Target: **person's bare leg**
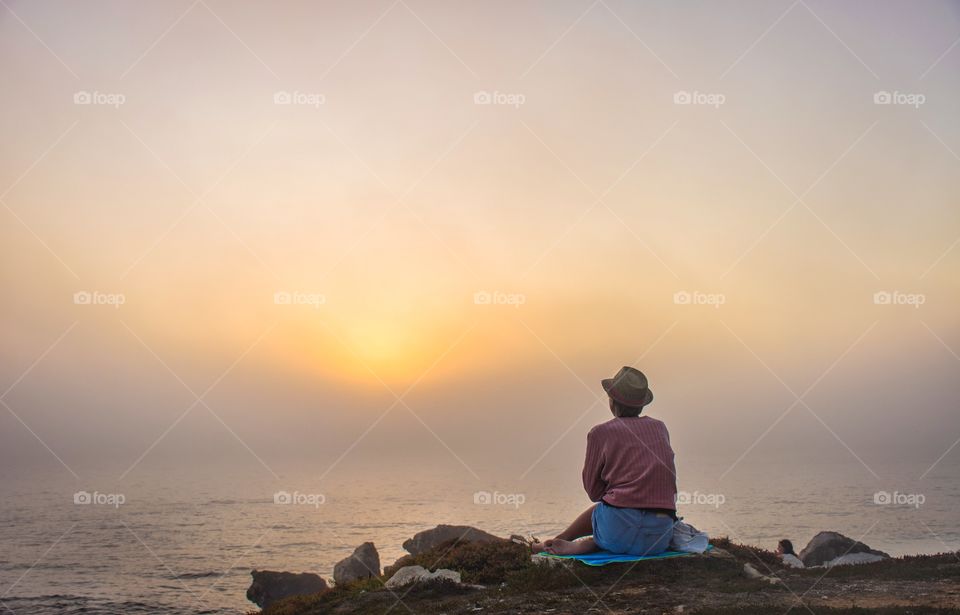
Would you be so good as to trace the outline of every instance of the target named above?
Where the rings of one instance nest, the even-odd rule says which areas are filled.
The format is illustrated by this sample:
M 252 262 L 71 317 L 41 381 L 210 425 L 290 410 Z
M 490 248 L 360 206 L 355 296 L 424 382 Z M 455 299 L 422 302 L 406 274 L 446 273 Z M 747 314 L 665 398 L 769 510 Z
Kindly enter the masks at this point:
M 572 555 L 589 553 L 598 550 L 596 543 L 592 537 L 571 541 L 560 539 L 555 539 L 546 542 L 551 543 L 545 548 L 548 553 L 559 555 Z
M 562 532 L 555 538 L 569 541 L 586 536 L 591 536 L 593 533 L 592 516 L 596 503 L 583 512 Z
M 564 530 L 553 539 L 533 544 L 532 548 L 534 552 L 548 551 L 548 548 L 554 541 L 559 540 L 567 542 L 586 536 L 590 536 L 593 534 L 592 521 L 592 513 L 597 504 L 594 504 L 583 512 Z

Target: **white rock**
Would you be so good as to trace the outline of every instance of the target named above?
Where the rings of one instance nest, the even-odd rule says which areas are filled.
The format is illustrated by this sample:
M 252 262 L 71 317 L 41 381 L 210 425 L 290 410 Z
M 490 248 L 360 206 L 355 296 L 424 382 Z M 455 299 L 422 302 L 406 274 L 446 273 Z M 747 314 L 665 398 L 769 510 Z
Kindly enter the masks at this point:
M 532 554 L 531 559 L 532 563 L 540 565 L 556 567 L 561 566 L 571 568 L 574 560 L 566 558 L 553 557 L 553 556 L 537 554 Z
M 445 580 L 449 580 L 460 585 L 461 577 L 460 573 L 447 569 L 439 569 L 431 573 L 423 567 L 418 565 L 412 566 L 406 566 L 400 569 L 385 583 L 385 587 L 389 589 L 393 589 L 406 586 L 412 583 L 431 582 Z
M 886 557 L 864 552 L 858 553 L 849 553 L 833 559 L 825 563 L 823 567 L 830 568 L 834 566 L 853 565 L 877 562 L 886 559 Z
M 417 565 L 407 566 L 400 569 L 385 583 L 385 587 L 389 589 L 403 586 L 415 582 L 424 576 L 429 573 L 424 567 Z
M 461 577 L 460 573 L 449 569 L 439 569 L 434 572 L 429 574 L 424 580 L 439 580 L 444 579 L 452 581 L 458 584 L 461 584 Z
M 775 584 L 779 582 L 777 578 L 770 576 L 764 575 L 749 563 L 745 563 L 743 567 L 744 573 L 749 578 L 761 580 L 765 581 L 771 584 Z
M 749 563 L 745 563 L 743 567 L 744 572 L 748 578 L 758 579 L 764 577 L 756 568 Z

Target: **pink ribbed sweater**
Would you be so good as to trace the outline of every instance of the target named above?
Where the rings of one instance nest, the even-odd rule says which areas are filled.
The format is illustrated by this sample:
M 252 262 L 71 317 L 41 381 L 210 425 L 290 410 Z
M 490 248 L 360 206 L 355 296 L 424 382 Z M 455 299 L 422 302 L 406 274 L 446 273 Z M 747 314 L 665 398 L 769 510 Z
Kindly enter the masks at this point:
M 676 510 L 676 477 L 673 451 L 670 444 L 668 431 L 664 423 L 650 417 L 638 417 L 616 418 L 595 426 L 588 432 L 586 455 L 583 471 L 583 485 L 590 499 L 595 502 L 602 500 L 614 506 L 626 508 L 654 508 Z

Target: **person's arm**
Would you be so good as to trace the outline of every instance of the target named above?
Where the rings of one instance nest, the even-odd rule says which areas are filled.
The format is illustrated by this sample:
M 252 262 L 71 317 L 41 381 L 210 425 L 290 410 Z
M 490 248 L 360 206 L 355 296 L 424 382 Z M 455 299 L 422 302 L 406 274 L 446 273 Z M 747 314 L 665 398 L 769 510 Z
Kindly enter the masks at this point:
M 603 457 L 600 442 L 592 429 L 587 436 L 587 443 L 585 459 L 582 475 L 583 485 L 586 492 L 591 501 L 598 502 L 606 492 L 607 486 L 601 477 L 603 466 Z
M 676 468 L 676 461 L 675 454 L 672 448 L 669 432 L 664 424 L 664 431 L 668 450 L 669 450 L 669 458 L 664 460 L 673 474 L 675 480 L 679 480 Z

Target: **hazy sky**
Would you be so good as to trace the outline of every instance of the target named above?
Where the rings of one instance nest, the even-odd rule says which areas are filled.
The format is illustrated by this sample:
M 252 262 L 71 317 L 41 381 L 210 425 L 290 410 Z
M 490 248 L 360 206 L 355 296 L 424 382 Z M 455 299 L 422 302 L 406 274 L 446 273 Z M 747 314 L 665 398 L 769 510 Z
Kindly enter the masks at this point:
M 960 248 L 960 7 L 954 2 L 529 2 L 229 2 L 218 0 L 64 2 L 5 0 L 0 9 L 0 250 L 0 392 L 0 458 L 8 468 L 38 464 L 75 472 L 104 463 L 118 475 L 165 460 L 233 459 L 267 472 L 306 462 L 321 470 L 413 460 L 452 466 L 465 478 L 579 465 L 588 427 L 608 417 L 598 380 L 631 363 L 648 373 L 657 398 L 649 413 L 667 421 L 680 459 L 710 458 L 719 470 L 799 452 L 871 468 L 903 459 L 931 465 L 960 437 L 960 329 L 958 321 Z M 941 463 L 958 464 L 958 446 Z

